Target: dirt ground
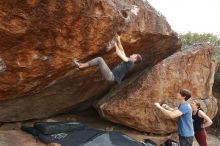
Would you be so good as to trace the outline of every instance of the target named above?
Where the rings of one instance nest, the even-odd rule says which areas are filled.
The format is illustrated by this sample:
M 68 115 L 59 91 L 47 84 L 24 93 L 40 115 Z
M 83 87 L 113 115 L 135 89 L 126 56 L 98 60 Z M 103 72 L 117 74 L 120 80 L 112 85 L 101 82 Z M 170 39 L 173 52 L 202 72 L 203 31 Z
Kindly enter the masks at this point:
M 69 114 L 61 115 L 47 119 L 30 121 L 14 123 L 7 123 L 3 124 L 0 128 L 0 133 L 2 129 L 3 131 L 14 130 L 20 130 L 21 125 L 33 125 L 34 122 L 41 121 L 77 121 L 88 125 L 91 127 L 104 130 L 111 131 L 119 131 L 126 134 L 131 137 L 139 141 L 143 141 L 145 139 L 150 139 L 157 143 L 159 145 L 158 146 L 168 139 L 178 140 L 178 137 L 176 133 L 171 134 L 167 135 L 155 135 L 151 133 L 147 133 L 139 132 L 133 129 L 109 122 L 102 119 L 95 113 L 92 112 L 80 114 Z M 208 143 L 208 146 L 220 146 L 220 136 L 215 136 L 215 134 L 212 130 L 208 130 L 208 135 L 207 139 Z M 193 146 L 199 146 L 195 139 L 194 142 Z
M 208 146 L 220 146 L 220 138 L 218 138 L 218 137 L 208 133 L 207 138 L 207 140 Z M 196 140 L 194 140 L 194 145 L 192 146 L 199 146 Z

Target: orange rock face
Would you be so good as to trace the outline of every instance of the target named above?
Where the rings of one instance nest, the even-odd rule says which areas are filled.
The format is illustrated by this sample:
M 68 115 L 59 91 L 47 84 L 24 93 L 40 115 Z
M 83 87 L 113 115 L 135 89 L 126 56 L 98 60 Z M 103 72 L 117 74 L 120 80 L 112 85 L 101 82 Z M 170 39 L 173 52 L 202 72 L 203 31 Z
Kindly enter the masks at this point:
M 214 75 L 216 66 L 214 49 L 210 46 L 204 44 L 202 45 L 191 46 L 189 49 L 176 53 L 160 62 L 151 69 L 149 70 L 145 70 L 138 78 L 134 78 L 133 82 L 128 81 L 124 84 L 123 88 L 117 87 L 108 94 L 96 104 L 99 114 L 104 118 L 108 120 L 128 126 L 141 131 L 156 133 L 170 133 L 176 131 L 175 121 L 169 119 L 165 116 L 154 106 L 154 102 L 166 103 L 172 107 L 175 107 L 179 105 L 176 95 L 179 91 L 179 89 L 184 88 L 188 89 L 192 91 L 192 98 L 198 100 L 202 103 L 202 107 L 212 119 L 215 116 L 218 109 L 216 99 L 212 95 L 212 88 L 214 80 Z
M 142 70 L 147 66 L 151 66 L 170 55 L 180 48 L 181 44 L 176 35 L 172 30 L 164 17 L 160 14 L 145 1 L 127 0 L 120 1 L 110 0 L 68 0 L 64 1 L 44 0 L 26 0 L 22 1 L 16 0 L 1 0 L 0 5 L 0 46 L 0 115 L 0 122 L 16 121 L 46 117 L 80 107 L 80 104 L 104 94 L 110 87 L 103 80 L 97 68 L 93 68 L 79 71 L 71 66 L 72 58 L 78 58 L 82 61 L 86 61 L 96 56 L 103 56 L 111 68 L 120 62 L 113 50 L 106 52 L 106 46 L 112 39 L 116 32 L 122 31 L 121 39 L 127 55 L 137 52 L 142 54 L 145 63 L 138 66 L 134 71 L 138 72 Z

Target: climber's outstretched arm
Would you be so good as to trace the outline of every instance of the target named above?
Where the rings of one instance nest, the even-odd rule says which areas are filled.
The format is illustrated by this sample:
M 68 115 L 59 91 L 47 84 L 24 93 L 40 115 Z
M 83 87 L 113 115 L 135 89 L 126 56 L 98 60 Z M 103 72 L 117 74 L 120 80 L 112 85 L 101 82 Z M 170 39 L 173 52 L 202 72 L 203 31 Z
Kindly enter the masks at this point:
M 126 55 L 124 51 L 124 49 L 121 43 L 120 37 L 117 33 L 115 37 L 115 38 L 118 46 L 121 52 L 125 57 Z
M 127 62 L 129 59 L 126 55 L 123 48 L 120 40 L 120 36 L 118 35 L 115 36 L 116 42 L 115 43 L 116 53 L 123 61 Z
M 123 52 L 122 50 L 121 52 L 121 48 L 120 50 L 117 44 L 118 43 L 115 43 L 116 53 L 123 61 L 128 62 L 129 60 L 129 59 Z

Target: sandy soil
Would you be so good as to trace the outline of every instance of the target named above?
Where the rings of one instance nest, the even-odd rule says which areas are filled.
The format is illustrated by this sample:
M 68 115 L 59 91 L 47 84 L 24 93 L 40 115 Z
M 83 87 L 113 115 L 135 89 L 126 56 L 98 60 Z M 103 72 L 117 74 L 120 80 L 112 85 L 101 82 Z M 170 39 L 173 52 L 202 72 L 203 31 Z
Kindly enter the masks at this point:
M 207 138 L 207 140 L 208 146 L 220 146 L 220 138 L 218 138 L 218 137 L 208 133 Z M 196 140 L 194 140 L 194 146 L 199 146 Z
M 178 137 L 176 133 L 165 135 L 156 135 L 151 133 L 147 133 L 139 132 L 133 129 L 116 124 L 105 120 L 100 118 L 95 112 L 88 112 L 90 113 L 74 114 L 69 114 L 61 115 L 47 119 L 31 121 L 28 121 L 20 123 L 21 122 L 15 123 L 7 123 L 3 124 L 0 128 L 0 134 L 2 129 L 3 131 L 14 130 L 20 130 L 21 125 L 25 124 L 26 125 L 33 125 L 34 122 L 39 121 L 78 121 L 85 124 L 89 125 L 91 127 L 104 130 L 111 131 L 118 131 L 122 132 L 135 139 L 139 141 L 143 141 L 145 139 L 150 139 L 157 143 L 159 145 L 161 144 L 168 139 L 171 139 L 178 140 Z M 208 142 L 208 146 L 220 146 L 220 136 L 219 138 L 216 136 L 208 132 L 208 136 L 207 138 Z M 194 141 L 194 146 L 199 146 L 195 139 Z M 0 140 L 1 142 L 1 137 Z

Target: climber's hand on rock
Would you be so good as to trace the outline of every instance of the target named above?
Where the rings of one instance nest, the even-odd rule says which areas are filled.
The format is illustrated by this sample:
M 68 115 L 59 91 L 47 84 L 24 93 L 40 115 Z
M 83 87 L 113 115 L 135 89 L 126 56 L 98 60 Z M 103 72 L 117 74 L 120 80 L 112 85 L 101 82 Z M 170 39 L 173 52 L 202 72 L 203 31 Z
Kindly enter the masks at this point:
M 162 106 L 163 108 L 167 108 L 170 107 L 166 104 L 163 104 Z
M 159 108 L 160 107 L 160 103 L 156 102 L 155 101 L 154 105 Z

